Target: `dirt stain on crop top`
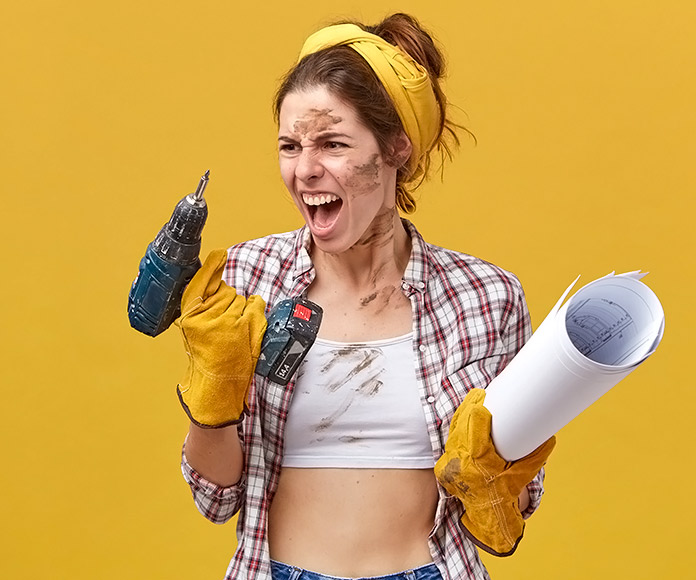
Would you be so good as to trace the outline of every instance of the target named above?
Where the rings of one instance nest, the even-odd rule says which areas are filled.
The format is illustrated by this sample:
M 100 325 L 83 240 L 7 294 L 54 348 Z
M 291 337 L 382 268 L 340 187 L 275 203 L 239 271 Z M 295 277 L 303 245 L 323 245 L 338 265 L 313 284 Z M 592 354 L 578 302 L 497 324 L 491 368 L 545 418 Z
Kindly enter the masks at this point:
M 337 390 L 356 375 L 372 365 L 383 353 L 382 349 L 368 348 L 358 345 L 352 345 L 335 349 L 328 353 L 319 370 L 320 374 L 325 374 L 329 372 L 338 365 L 347 366 L 351 366 L 352 370 L 348 375 L 343 377 L 340 381 L 327 384 L 327 389 L 332 392 Z
M 333 368 L 340 377 L 334 380 L 328 377 L 325 386 L 328 393 L 338 396 L 344 395 L 340 403 L 330 415 L 321 419 L 314 429 L 318 433 L 325 431 L 331 427 L 358 400 L 375 396 L 384 384 L 378 377 L 385 371 L 380 359 L 385 355 L 381 349 L 355 345 L 357 346 L 344 347 L 333 350 L 328 356 L 326 361 L 320 368 L 320 373 L 326 376 Z M 347 389 L 343 389 L 344 393 L 339 392 L 353 380 L 356 384 Z M 344 366 L 351 369 L 345 375 L 341 371 Z
M 347 436 L 342 436 L 338 438 L 339 441 L 343 443 L 352 444 L 358 443 L 364 440 L 364 439 L 365 438 L 356 436 L 346 435 Z

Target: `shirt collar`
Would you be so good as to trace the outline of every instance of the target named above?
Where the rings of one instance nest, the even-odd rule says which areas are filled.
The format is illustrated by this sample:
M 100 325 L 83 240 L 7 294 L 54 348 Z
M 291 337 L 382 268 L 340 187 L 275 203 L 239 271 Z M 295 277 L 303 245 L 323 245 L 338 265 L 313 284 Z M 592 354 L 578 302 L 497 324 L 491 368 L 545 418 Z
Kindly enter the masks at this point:
M 295 240 L 295 255 L 296 257 L 294 269 L 294 276 L 295 280 L 305 277 L 307 274 L 311 274 L 312 279 L 314 268 L 309 253 L 311 246 L 311 235 L 308 227 L 305 225 L 299 230 Z
M 408 220 L 402 217 L 402 222 L 411 239 L 411 251 L 410 258 L 404 273 L 403 280 L 406 286 L 418 292 L 423 292 L 427 285 L 427 280 L 430 276 L 428 255 L 429 251 L 426 243 L 413 224 Z M 295 242 L 295 262 L 294 275 L 295 281 L 308 275 L 312 280 L 314 276 L 314 269 L 309 252 L 311 247 L 311 234 L 306 224 L 299 230 Z
M 429 259 L 429 250 L 425 241 L 414 226 L 409 220 L 402 218 L 402 222 L 411 238 L 411 253 L 410 258 L 404 273 L 403 280 L 406 286 L 417 292 L 424 292 L 427 286 L 427 281 L 430 276 Z

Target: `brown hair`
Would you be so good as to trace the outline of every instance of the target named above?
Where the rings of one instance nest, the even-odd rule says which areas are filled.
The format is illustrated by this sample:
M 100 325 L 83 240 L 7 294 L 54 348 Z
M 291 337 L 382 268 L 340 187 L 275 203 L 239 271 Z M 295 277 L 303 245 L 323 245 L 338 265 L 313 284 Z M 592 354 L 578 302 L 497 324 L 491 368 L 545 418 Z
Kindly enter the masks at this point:
M 353 107 L 361 120 L 373 133 L 387 162 L 395 163 L 389 153 L 395 138 L 404 130 L 396 110 L 386 90 L 368 63 L 352 48 L 345 46 L 334 46 L 306 56 L 284 76 L 274 99 L 274 119 L 278 122 L 283 101 L 289 93 L 305 90 L 318 86 L 324 86 L 332 93 Z M 372 27 L 353 21 L 343 21 L 338 24 L 350 23 L 382 38 L 407 53 L 427 70 L 441 111 L 440 128 L 433 149 L 440 154 L 442 162 L 452 157 L 452 148 L 460 143 L 455 129 L 462 128 L 448 117 L 447 101 L 439 81 L 444 75 L 444 58 L 430 34 L 425 31 L 414 17 L 403 13 L 395 13 Z M 408 172 L 406 163 L 398 168 L 396 200 L 398 208 L 406 213 L 412 213 L 416 206 L 412 193 L 428 176 L 431 160 L 430 150 L 415 170 Z

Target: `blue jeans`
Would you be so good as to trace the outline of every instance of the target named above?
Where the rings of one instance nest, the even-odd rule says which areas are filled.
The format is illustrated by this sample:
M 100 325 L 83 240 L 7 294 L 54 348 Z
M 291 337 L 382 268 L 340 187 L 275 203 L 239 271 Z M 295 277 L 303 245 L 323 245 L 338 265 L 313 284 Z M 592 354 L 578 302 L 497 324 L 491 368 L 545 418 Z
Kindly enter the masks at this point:
M 275 561 L 271 561 L 271 570 L 273 580 L 350 580 L 345 578 L 339 577 L 329 576 L 306 570 Z M 442 580 L 442 577 L 434 563 L 417 568 L 389 575 L 362 578 L 362 580 Z

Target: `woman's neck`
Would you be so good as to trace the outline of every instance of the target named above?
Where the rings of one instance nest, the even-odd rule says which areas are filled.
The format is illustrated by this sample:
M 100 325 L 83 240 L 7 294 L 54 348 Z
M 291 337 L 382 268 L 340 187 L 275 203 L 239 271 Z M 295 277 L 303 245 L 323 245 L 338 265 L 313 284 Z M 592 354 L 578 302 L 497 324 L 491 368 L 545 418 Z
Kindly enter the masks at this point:
M 411 248 L 411 239 L 402 222 L 397 210 L 395 208 L 386 210 L 377 216 L 370 229 L 356 244 L 346 251 L 336 254 L 331 254 L 321 251 L 317 246 L 313 246 L 311 254 L 318 277 L 328 281 L 337 281 L 354 291 L 367 290 L 401 278 L 410 258 Z

